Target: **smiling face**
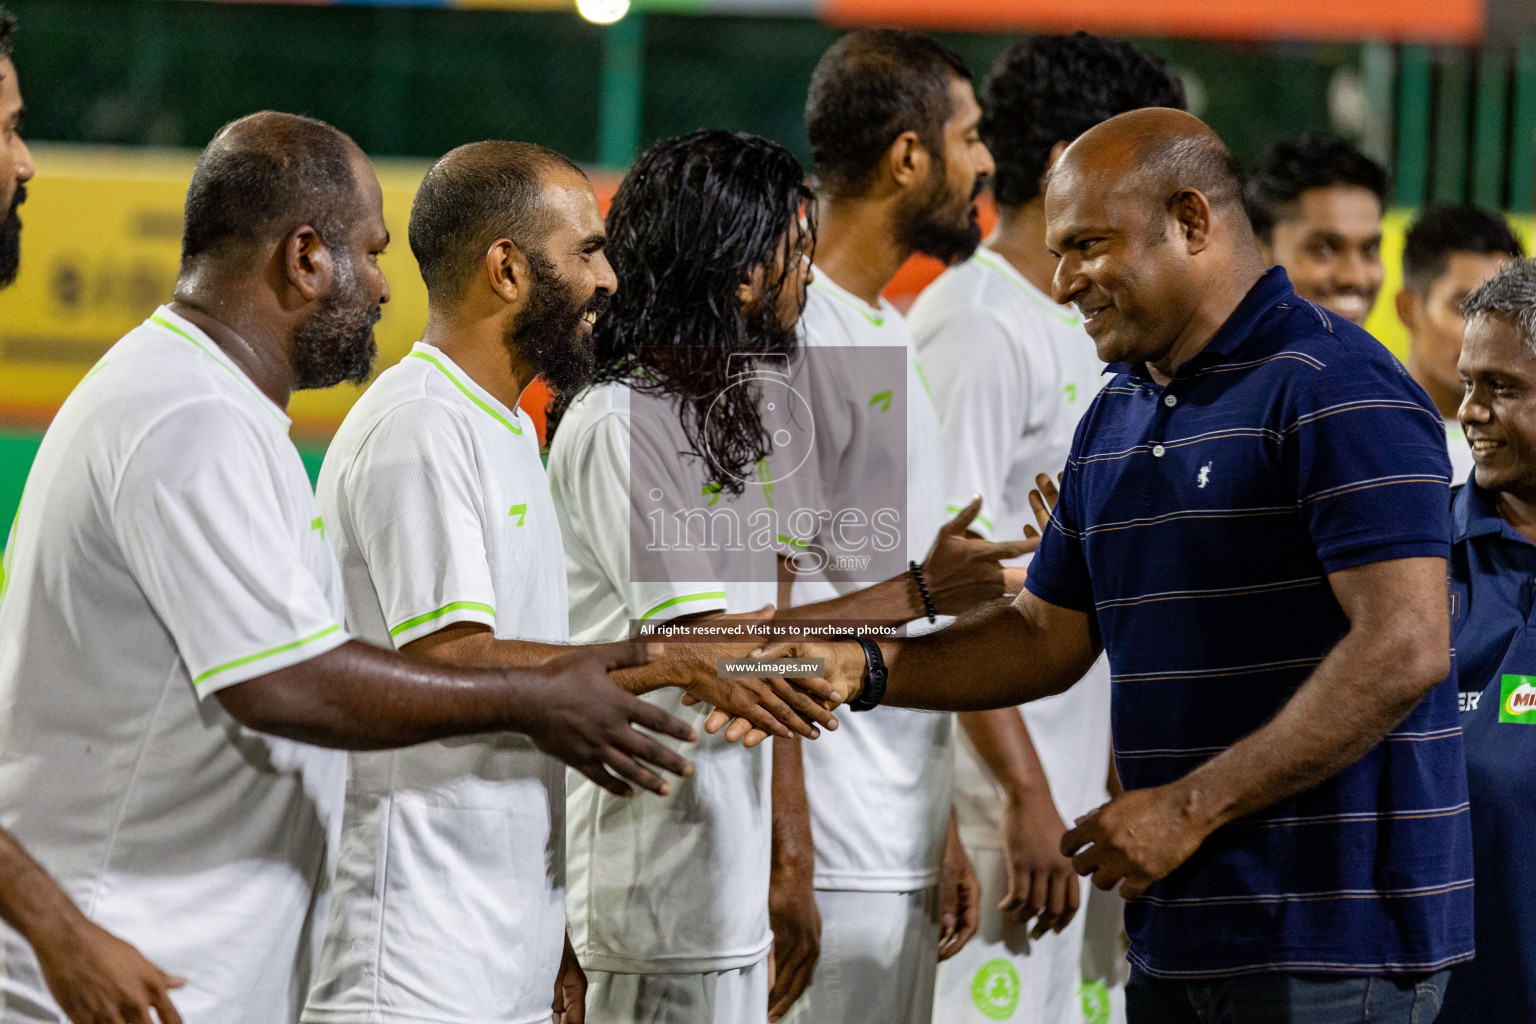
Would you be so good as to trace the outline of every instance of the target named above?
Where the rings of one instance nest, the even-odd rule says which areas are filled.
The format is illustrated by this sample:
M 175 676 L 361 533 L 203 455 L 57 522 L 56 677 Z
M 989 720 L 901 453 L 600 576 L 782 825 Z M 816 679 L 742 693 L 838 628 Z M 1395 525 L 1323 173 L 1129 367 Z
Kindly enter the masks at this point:
M 1510 492 L 1527 501 L 1536 499 L 1536 357 L 1514 321 L 1508 317 L 1484 314 L 1475 316 L 1467 322 L 1458 367 L 1467 392 L 1457 414 L 1472 450 L 1476 483 L 1485 489 Z
M 1122 175 L 1065 168 L 1050 179 L 1046 195 L 1047 248 L 1059 259 L 1051 287 L 1055 301 L 1075 304 L 1084 316 L 1084 324 L 1101 360 L 1110 363 L 1155 362 L 1171 350 L 1181 329 L 1195 311 L 1199 300 L 1180 223 L 1146 195 L 1135 174 Z
M 1296 293 L 1358 324 L 1364 324 L 1383 282 L 1384 270 L 1381 258 L 1381 205 L 1373 191 L 1360 186 L 1340 184 L 1303 191 L 1287 214 L 1276 221 L 1269 244 L 1263 247 L 1266 261 L 1284 267 Z

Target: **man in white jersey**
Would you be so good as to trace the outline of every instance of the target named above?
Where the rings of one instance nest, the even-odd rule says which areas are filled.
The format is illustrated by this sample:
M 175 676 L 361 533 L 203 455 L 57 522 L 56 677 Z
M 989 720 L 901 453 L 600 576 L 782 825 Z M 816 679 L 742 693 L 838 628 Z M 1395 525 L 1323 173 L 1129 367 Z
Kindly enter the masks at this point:
M 1001 55 L 983 87 L 981 133 L 996 162 L 997 229 L 970 259 L 946 271 L 913 303 L 910 325 L 939 410 L 948 471 L 946 497 L 954 507 L 981 493 L 988 506 L 971 528 L 988 537 L 1018 537 L 1034 518 L 1027 497 L 1040 473 L 1052 479 L 1063 469 L 1078 420 L 1100 387 L 1103 368 L 1077 311 L 1049 297 L 1055 261 L 1046 249 L 1043 180 L 1057 156 L 1082 132 L 1117 113 L 1143 106 L 1183 107 L 1183 89 L 1163 64 L 1120 41 L 1081 34 L 1027 38 Z M 960 714 L 961 740 L 956 745 L 955 805 L 960 831 L 983 886 L 982 927 L 967 949 L 939 967 L 934 1019 L 942 1024 L 987 1024 L 1003 1015 L 1022 1024 L 1079 1024 L 1082 950 L 1086 915 L 1076 912 L 1091 890 L 1058 849 L 1068 824 L 1105 802 L 1109 756 L 1109 674 L 1102 656 L 1088 677 L 1062 695 L 1015 709 Z
M 568 634 L 562 545 L 534 423 L 518 406 L 519 395 L 538 375 L 563 393 L 581 385 L 591 370 L 591 330 L 616 284 L 605 257 L 602 215 L 587 176 L 554 151 L 511 141 L 462 146 L 439 161 L 424 178 L 413 207 L 409 239 L 430 295 L 424 340 L 375 382 L 349 413 L 326 455 L 316 494 L 342 569 L 350 626 L 362 639 L 417 655 L 476 665 L 536 664 L 561 651 Z M 420 1020 L 530 1024 L 556 1018 L 581 1021 L 585 980 L 564 938 L 564 767 L 519 736 L 351 755 L 340 868 L 321 966 L 303 1018 L 314 1023 Z M 677 657 L 617 676 L 634 689 L 665 668 L 673 681 L 693 648 L 673 645 Z M 710 661 L 695 692 L 718 704 L 724 687 Z
M 176 298 L 112 348 L 64 404 L 44 438 L 25 489 L 10 544 L 0 622 L 0 800 L 4 821 L 92 920 L 120 934 L 162 967 L 190 979 L 171 999 L 187 1024 L 268 1024 L 297 1017 L 324 919 L 328 870 L 344 787 L 345 758 L 334 748 L 381 749 L 464 735 L 518 732 L 584 772 L 606 778 L 610 770 L 648 788 L 661 785 L 635 758 L 681 774 L 687 763 L 631 723 L 686 740 L 693 730 L 616 687 L 605 671 L 636 659 L 580 653 L 521 670 L 458 668 L 406 659 L 351 639 L 343 624 L 340 574 L 304 470 L 287 433 L 286 405 L 292 390 L 366 378 L 375 351 L 372 328 L 389 293 L 375 258 L 387 244 L 380 187 L 366 158 L 345 135 L 315 120 L 265 111 L 226 125 L 202 154 L 189 187 Z M 0 1022 L 60 1020 L 29 947 L 6 930 Z
M 1457 416 L 1466 388 L 1457 367 L 1465 325 L 1460 306 L 1467 296 L 1497 274 L 1506 264 L 1525 255 L 1521 243 L 1501 215 L 1470 206 L 1457 208 L 1434 207 L 1424 210 L 1407 231 L 1402 259 L 1403 285 L 1394 299 L 1397 315 L 1409 333 L 1408 371 L 1432 399 L 1445 422 L 1453 483 L 1465 482 L 1474 465 L 1470 446 Z
M 816 255 L 817 272 L 801 323 L 809 352 L 882 350 L 896 359 L 877 371 L 848 356 L 849 373 L 806 375 L 825 501 L 832 511 L 862 508 L 871 489 L 904 469 L 906 558 L 916 562 L 944 519 L 944 471 L 939 423 L 903 317 L 879 294 L 912 252 L 924 251 L 948 260 L 968 256 L 980 239 L 974 199 L 993 164 L 975 129 L 980 116 L 965 62 L 933 39 L 905 31 L 859 31 L 844 37 L 823 56 L 812 79 L 805 116 L 815 159 L 822 224 Z M 925 1024 L 930 1018 L 936 962 L 961 948 L 976 926 L 979 892 L 954 826 L 950 800 L 952 717 L 879 710 L 847 716 L 836 740 L 804 753 L 816 853 L 816 888 L 823 921 L 821 962 L 814 983 L 791 1019 L 802 1024 Z M 857 593 L 859 582 L 826 577 L 795 583 L 795 604 Z M 939 603 L 928 613 L 962 610 L 930 586 Z M 974 505 L 962 513 L 961 528 L 977 513 Z
M 120 1019 L 135 1014 L 147 1018 L 153 1008 L 165 1022 L 180 1022 L 166 990 L 186 984 L 184 980 L 166 975 L 130 946 L 90 921 L 11 835 L 0 828 L 0 917 L 33 946 L 46 985 L 67 1016 L 78 1024 Z M 19 132 L 24 109 L 10 43 L 16 20 L 0 7 L 0 211 L 0 290 L 15 280 L 20 264 L 21 207 L 34 172 L 31 155 Z M 4 572 L 9 560 L 0 559 L 0 595 L 4 588 Z

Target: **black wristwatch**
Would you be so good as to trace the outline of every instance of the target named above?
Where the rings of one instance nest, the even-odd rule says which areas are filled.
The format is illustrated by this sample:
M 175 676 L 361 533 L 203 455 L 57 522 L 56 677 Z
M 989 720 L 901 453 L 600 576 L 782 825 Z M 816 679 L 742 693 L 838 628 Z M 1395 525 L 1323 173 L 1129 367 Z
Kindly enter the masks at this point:
M 834 635 L 835 640 L 853 642 L 860 645 L 864 653 L 866 664 L 865 683 L 859 695 L 848 703 L 848 708 L 852 711 L 868 711 L 880 705 L 885 693 L 888 676 L 888 671 L 877 641 L 852 633 Z

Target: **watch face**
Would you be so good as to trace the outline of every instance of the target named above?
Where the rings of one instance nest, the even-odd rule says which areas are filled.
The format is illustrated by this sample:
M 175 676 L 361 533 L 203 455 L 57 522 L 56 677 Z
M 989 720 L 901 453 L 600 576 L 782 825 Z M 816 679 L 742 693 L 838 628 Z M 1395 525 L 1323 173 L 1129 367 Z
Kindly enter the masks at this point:
M 774 373 L 759 373 L 736 380 L 721 393 L 722 400 L 740 389 L 747 389 L 745 395 L 750 396 L 753 389 L 757 390 L 761 422 L 772 446 L 769 458 L 772 471 L 765 480 L 760 478 L 755 469 L 741 480 L 746 484 L 761 487 L 767 483 L 782 482 L 804 467 L 811 453 L 815 434 L 811 408 L 805 398 L 791 386 L 787 378 Z M 718 400 L 710 413 L 712 418 L 725 403 Z M 721 468 L 712 453 L 706 452 L 714 469 Z

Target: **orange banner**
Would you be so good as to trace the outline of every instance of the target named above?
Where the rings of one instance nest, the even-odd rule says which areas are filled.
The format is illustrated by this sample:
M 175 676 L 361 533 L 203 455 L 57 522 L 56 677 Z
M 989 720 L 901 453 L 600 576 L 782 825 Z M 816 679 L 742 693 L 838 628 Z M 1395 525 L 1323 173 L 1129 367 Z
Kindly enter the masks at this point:
M 1375 37 L 1413 41 L 1475 42 L 1482 35 L 1485 0 L 1119 0 L 1101 0 L 1087 5 L 1076 0 L 822 0 L 820 14 L 831 22 L 845 24 L 893 24 L 932 29 L 994 31 L 1085 31 L 1115 34 L 1237 39 L 1355 39 Z

